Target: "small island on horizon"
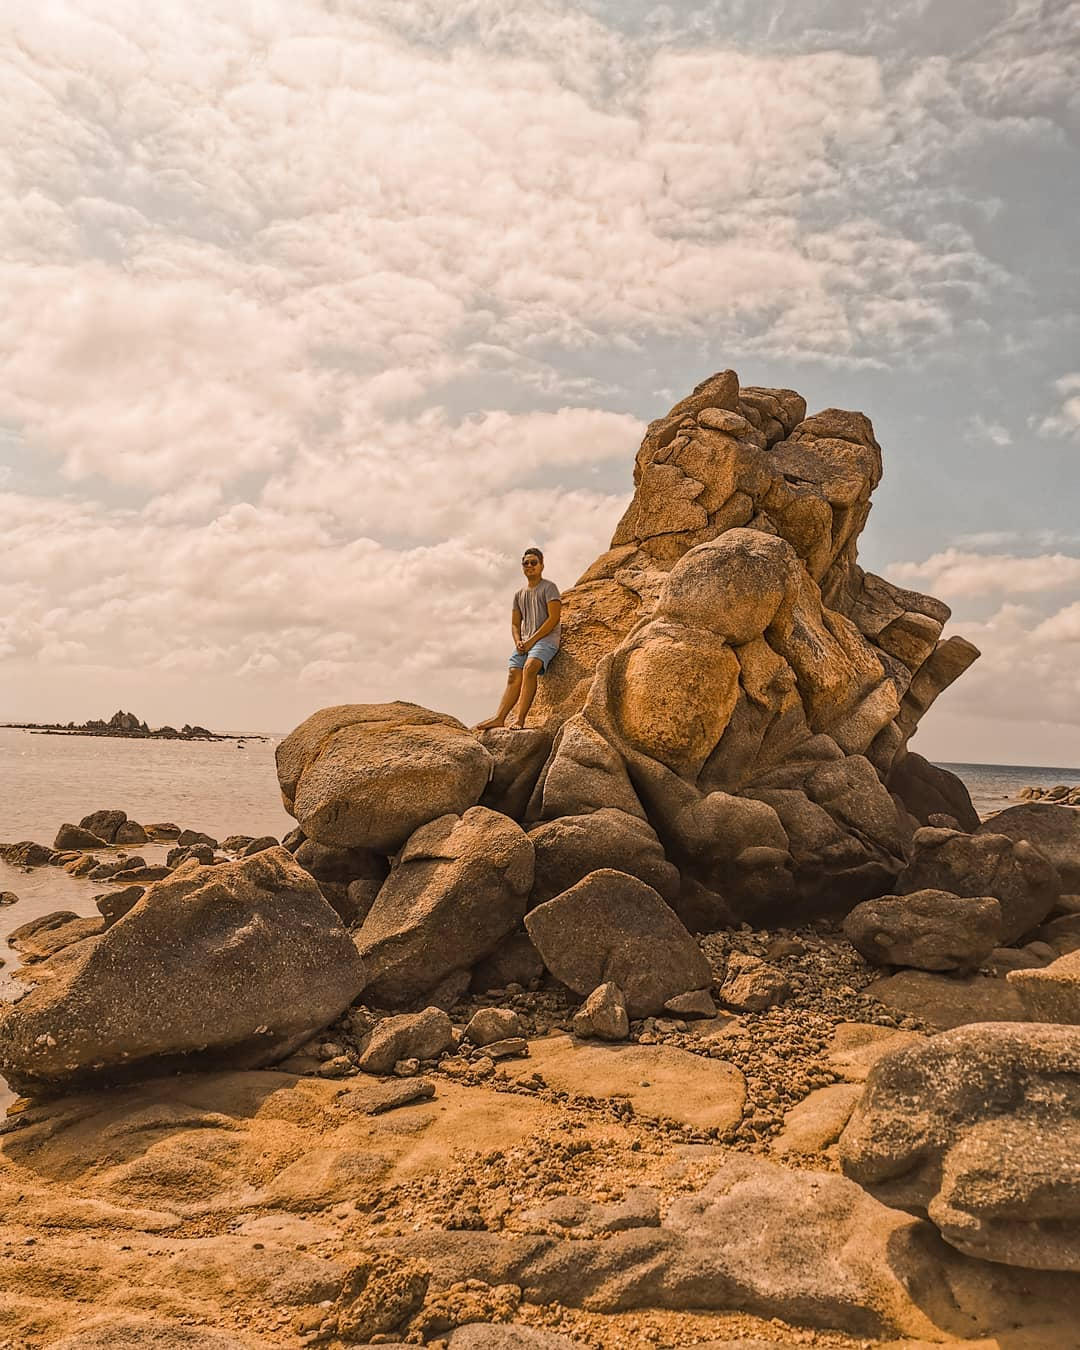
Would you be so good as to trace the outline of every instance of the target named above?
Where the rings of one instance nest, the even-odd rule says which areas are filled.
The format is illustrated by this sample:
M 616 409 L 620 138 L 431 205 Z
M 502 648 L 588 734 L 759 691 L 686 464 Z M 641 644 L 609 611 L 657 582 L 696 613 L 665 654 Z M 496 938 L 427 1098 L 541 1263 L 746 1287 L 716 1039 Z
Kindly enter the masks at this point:
M 82 724 L 38 723 L 2 723 L 6 729 L 22 729 L 37 734 L 70 735 L 146 739 L 226 741 L 266 740 L 266 736 L 255 734 L 235 734 L 215 733 L 204 727 L 185 723 L 179 730 L 169 725 L 151 729 L 145 720 L 139 718 L 133 713 L 119 710 L 107 721 L 93 719 Z

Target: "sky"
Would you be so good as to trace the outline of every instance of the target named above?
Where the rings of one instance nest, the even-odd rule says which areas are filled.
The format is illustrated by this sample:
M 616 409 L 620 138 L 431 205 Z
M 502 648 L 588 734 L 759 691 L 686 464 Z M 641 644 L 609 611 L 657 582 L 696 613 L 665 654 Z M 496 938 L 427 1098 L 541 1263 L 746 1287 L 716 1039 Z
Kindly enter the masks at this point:
M 645 425 L 712 372 L 732 366 L 746 384 L 793 386 L 810 404 L 866 410 L 884 450 L 885 472 L 860 549 L 864 567 L 942 598 L 983 657 L 927 714 L 913 747 L 938 760 L 1080 766 L 1080 359 L 1076 222 L 1080 215 L 1080 0 L 577 0 L 44 0 L 0 14 L 0 719 L 67 722 L 130 709 L 153 724 L 195 722 L 231 731 L 288 730 L 321 705 L 403 698 L 474 720 L 498 701 L 522 547 L 543 547 L 549 576 L 566 589 L 606 545 L 630 494 L 633 456 Z

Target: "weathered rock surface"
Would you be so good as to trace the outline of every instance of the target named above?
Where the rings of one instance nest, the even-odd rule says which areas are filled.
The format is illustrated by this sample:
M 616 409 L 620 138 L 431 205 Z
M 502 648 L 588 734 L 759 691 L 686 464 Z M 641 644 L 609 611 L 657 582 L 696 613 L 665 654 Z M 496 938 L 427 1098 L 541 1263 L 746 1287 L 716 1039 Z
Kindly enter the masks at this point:
M 477 737 L 454 718 L 404 702 L 385 704 L 342 705 L 318 711 L 281 742 L 276 751 L 279 781 L 286 809 L 296 817 L 309 840 L 339 848 L 368 848 L 384 854 L 394 854 L 418 828 L 444 815 L 458 815 L 477 803 L 487 784 L 494 762 Z
M 994 897 L 960 897 L 946 891 L 926 889 L 864 902 L 855 907 L 844 920 L 844 934 L 867 959 L 875 963 L 911 967 L 931 971 L 977 968 L 1001 942 L 1001 907 Z
M 283 849 L 273 849 L 242 861 L 208 869 L 188 862 L 169 879 L 151 887 L 136 905 L 102 934 L 65 949 L 63 967 L 18 1002 L 0 1010 L 0 1070 L 13 1086 L 29 1094 L 65 1088 L 88 1080 L 150 1073 L 186 1066 L 258 1065 L 274 1062 L 334 1018 L 362 990 L 365 970 L 347 933 L 310 878 Z
M 436 1058 L 453 1045 L 454 1037 L 452 1024 L 446 1012 L 438 1008 L 430 1007 L 418 1013 L 401 1015 L 383 1019 L 376 1024 L 358 1058 L 359 1067 L 367 1073 L 389 1074 L 397 1062 L 410 1058 L 421 1060 Z
M 1070 895 L 1080 893 L 1080 811 L 1049 803 L 1033 802 L 1007 808 L 980 826 L 977 833 L 1003 835 L 1016 842 L 1027 840 L 1047 858 L 1059 874 L 1062 890 Z
M 1007 976 L 1009 984 L 1018 991 L 1025 1008 L 1032 1021 L 1080 1026 L 1080 948 L 1041 968 L 1014 971 Z
M 364 998 L 377 1006 L 402 1007 L 423 996 L 454 971 L 466 971 L 489 954 L 517 927 L 523 917 L 533 878 L 533 846 L 521 828 L 507 817 L 483 807 L 471 807 L 462 816 L 446 815 L 421 827 L 407 841 L 356 936 L 357 948 L 363 956 L 370 980 Z
M 755 957 L 736 952 L 731 955 L 719 993 L 722 1001 L 728 1005 L 741 1011 L 755 1012 L 761 1011 L 785 1000 L 791 994 L 791 986 L 783 972 L 778 968 Z
M 843 1171 L 889 1204 L 925 1210 L 947 1240 L 962 1251 L 992 1261 L 1038 1269 L 1080 1271 L 1080 1029 L 1048 1024 L 963 1026 L 881 1058 L 868 1075 L 865 1092 L 840 1140 Z
M 780 1155 L 789 1154 L 808 1156 L 820 1153 L 838 1140 L 863 1090 L 855 1083 L 836 1083 L 813 1091 L 795 1107 L 785 1115 L 783 1129 L 772 1144 L 773 1152 Z
M 529 1077 L 537 1073 L 552 1087 L 578 1097 L 627 1101 L 638 1116 L 675 1121 L 691 1128 L 725 1133 L 740 1121 L 745 1100 L 745 1080 L 737 1068 L 723 1060 L 706 1058 L 669 1045 L 599 1044 L 559 1033 L 531 1041 L 527 1060 L 505 1062 L 501 1067 L 512 1078 Z
M 118 830 L 128 821 L 127 812 L 117 809 L 103 809 L 94 812 L 82 818 L 79 823 L 80 827 L 109 844 L 115 843 Z
M 464 1035 L 474 1046 L 483 1047 L 505 1039 L 521 1037 L 524 1029 L 521 1020 L 513 1010 L 502 1008 L 482 1008 L 476 1012 L 465 1027 Z
M 85 829 L 67 822 L 60 827 L 55 838 L 53 847 L 58 850 L 92 850 L 106 847 L 106 841 Z
M 603 808 L 587 815 L 569 816 L 543 823 L 528 831 L 536 853 L 536 867 L 532 901 L 534 905 L 554 898 L 596 870 L 618 863 L 618 870 L 636 877 L 669 901 L 678 895 L 680 884 L 678 869 L 668 862 L 656 833 L 643 818 L 610 808 Z
M 895 759 L 886 781 L 889 791 L 899 796 L 910 813 L 921 825 L 932 825 L 931 815 L 948 815 L 954 819 L 961 830 L 972 832 L 978 828 L 980 821 L 964 782 L 953 774 L 911 751 Z
M 623 992 L 630 1017 L 641 1017 L 660 1012 L 668 998 L 711 985 L 711 969 L 697 945 L 675 915 L 654 890 L 636 878 L 611 869 L 599 869 L 557 897 L 533 909 L 525 918 L 526 929 L 550 972 L 583 997 L 600 985 L 611 981 Z
M 971 898 L 992 896 L 999 901 L 1001 912 L 1001 931 L 998 945 L 1007 945 L 1039 924 L 1052 910 L 1062 889 L 1059 874 L 1043 854 L 1026 840 L 1015 841 L 1003 835 L 981 831 L 974 835 L 946 829 L 924 828 L 915 833 L 911 860 L 896 881 L 896 893 L 901 895 L 931 889 Z
M 889 892 L 907 860 L 915 824 L 933 819 L 977 824 L 964 785 L 906 750 L 921 715 L 979 654 L 960 637 L 941 638 L 947 606 L 862 571 L 856 544 L 882 473 L 881 450 L 865 415 L 831 408 L 807 417 L 805 401 L 793 390 L 741 387 L 734 371 L 715 374 L 649 427 L 636 458 L 634 497 L 607 550 L 564 595 L 562 647 L 540 686 L 531 729 L 471 736 L 455 721 L 407 704 L 329 708 L 315 715 L 279 746 L 279 776 L 286 805 L 318 841 L 394 851 L 422 821 L 478 801 L 525 821 L 537 835 L 537 899 L 543 903 L 597 868 L 614 865 L 644 880 L 703 928 L 720 916 L 809 916 Z
M 621 990 L 614 983 L 606 982 L 593 990 L 573 1018 L 572 1025 L 575 1036 L 586 1039 L 593 1037 L 608 1041 L 621 1041 L 627 1039 L 629 1032 L 629 1019 L 625 1001 Z
M 971 1023 L 1027 1021 L 1027 1014 L 1018 992 L 1003 979 L 977 973 L 972 975 L 946 974 L 911 969 L 879 979 L 867 986 L 866 993 L 896 1012 L 916 1017 L 935 1029 L 945 1030 Z

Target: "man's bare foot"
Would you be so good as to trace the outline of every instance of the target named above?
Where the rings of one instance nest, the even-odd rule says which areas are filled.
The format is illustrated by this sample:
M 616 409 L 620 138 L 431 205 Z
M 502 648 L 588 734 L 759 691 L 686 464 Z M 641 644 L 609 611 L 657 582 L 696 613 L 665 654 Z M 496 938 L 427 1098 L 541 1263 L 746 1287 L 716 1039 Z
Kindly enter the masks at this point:
M 516 717 L 512 717 L 505 725 L 507 730 L 520 730 L 525 729 L 525 723 Z
M 495 718 L 490 718 L 476 724 L 472 729 L 475 731 L 481 731 L 495 728 L 503 726 L 503 720 Z

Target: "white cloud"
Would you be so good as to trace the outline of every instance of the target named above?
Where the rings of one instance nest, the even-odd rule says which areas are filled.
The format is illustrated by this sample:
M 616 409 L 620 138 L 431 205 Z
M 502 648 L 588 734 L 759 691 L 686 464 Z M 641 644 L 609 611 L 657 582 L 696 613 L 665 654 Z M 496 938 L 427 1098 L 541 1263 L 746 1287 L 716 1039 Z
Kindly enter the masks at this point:
M 967 440 L 976 445 L 984 445 L 988 442 L 996 447 L 1003 448 L 1013 443 L 1012 433 L 1002 423 L 984 418 L 981 414 L 976 413 L 968 419 L 966 430 Z
M 1080 373 L 1072 373 L 1061 378 L 1055 382 L 1055 388 L 1061 399 L 1058 409 L 1041 420 L 1038 427 L 1041 435 L 1053 437 L 1062 437 L 1080 440 Z
M 920 562 L 898 562 L 889 565 L 885 574 L 892 580 L 903 585 L 925 586 L 948 601 L 997 593 L 1018 594 L 1051 591 L 1080 584 L 1080 557 L 1061 553 L 1046 554 L 1030 557 L 1002 553 L 987 554 L 951 547 Z

